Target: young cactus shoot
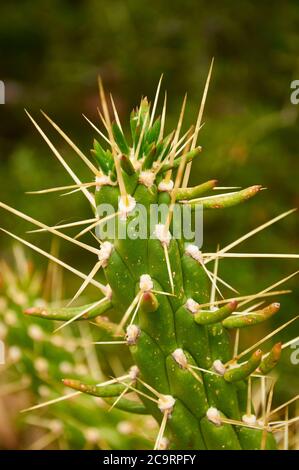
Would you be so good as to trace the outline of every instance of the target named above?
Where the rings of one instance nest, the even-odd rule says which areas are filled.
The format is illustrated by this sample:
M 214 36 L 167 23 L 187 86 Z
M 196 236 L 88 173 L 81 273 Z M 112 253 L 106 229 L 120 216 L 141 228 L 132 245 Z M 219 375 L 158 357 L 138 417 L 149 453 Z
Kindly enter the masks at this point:
M 212 69 L 211 65 L 195 125 L 183 133 L 186 96 L 183 101 L 176 128 L 171 132 L 165 132 L 166 112 L 166 95 L 162 106 L 161 115 L 157 116 L 162 77 L 159 82 L 152 106 L 145 97 L 130 115 L 130 136 L 125 133 L 112 98 L 109 104 L 100 79 L 99 84 L 101 105 L 100 124 L 95 124 L 86 117 L 95 136 L 91 153 L 93 160 L 87 157 L 50 117 L 43 115 L 90 170 L 90 181 L 82 182 L 32 116 L 27 113 L 35 127 L 74 182 L 59 188 L 41 189 L 37 194 L 80 191 L 90 204 L 92 212 L 85 219 L 52 227 L 0 202 L 2 208 L 36 226 L 39 232 L 47 232 L 94 256 L 94 263 L 86 274 L 17 235 L 3 231 L 81 278 L 82 284 L 63 308 L 27 308 L 26 315 L 61 322 L 59 328 L 69 328 L 74 321 L 91 322 L 103 315 L 111 320 L 110 338 L 106 341 L 96 341 L 96 345 L 114 348 L 130 352 L 131 366 L 126 373 L 106 381 L 83 381 L 68 375 L 63 383 L 74 390 L 101 398 L 126 412 L 152 415 L 158 423 L 156 439 L 152 444 L 154 449 L 207 449 L 211 450 L 274 449 L 288 446 L 288 435 L 298 418 L 284 418 L 288 403 L 273 411 L 272 398 L 275 391 L 275 379 L 270 373 L 279 361 L 282 350 L 291 344 L 281 344 L 275 335 L 299 318 L 294 317 L 245 350 L 239 343 L 241 332 L 278 314 L 279 308 L 278 297 L 289 292 L 281 286 L 297 272 L 257 292 L 252 288 L 241 294 L 218 274 L 219 259 L 252 257 L 263 258 L 298 258 L 299 254 L 237 253 L 231 251 L 242 242 L 293 212 L 285 212 L 212 253 L 204 251 L 201 244 L 202 214 L 207 210 L 227 208 L 244 202 L 260 193 L 263 188 L 258 184 L 245 189 L 220 188 L 214 179 L 190 188 L 188 183 L 193 161 L 201 158 L 202 149 L 198 141 Z M 97 288 L 99 295 L 88 305 L 74 304 L 89 284 Z M 253 390 L 259 389 L 260 404 L 254 409 Z M 69 227 L 78 227 L 76 237 L 68 236 Z M 265 342 L 275 336 L 275 345 L 265 348 Z M 222 290 L 231 293 L 223 297 Z

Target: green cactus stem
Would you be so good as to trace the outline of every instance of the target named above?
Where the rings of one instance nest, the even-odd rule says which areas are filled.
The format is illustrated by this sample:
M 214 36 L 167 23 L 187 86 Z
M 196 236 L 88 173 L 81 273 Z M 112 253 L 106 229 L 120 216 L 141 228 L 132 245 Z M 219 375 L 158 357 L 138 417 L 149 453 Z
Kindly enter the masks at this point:
M 112 385 L 89 385 L 74 378 L 66 378 L 64 383 L 73 389 L 109 399 L 113 397 L 123 404 L 127 393 L 135 393 L 142 404 L 128 401 L 128 411 L 131 406 L 154 417 L 160 426 L 154 449 L 165 448 L 165 436 L 170 449 L 237 449 L 276 448 L 273 425 L 269 419 L 271 400 L 269 395 L 262 397 L 268 403 L 266 416 L 256 416 L 251 398 L 251 381 L 262 380 L 280 358 L 277 345 L 264 360 L 262 351 L 255 348 L 251 356 L 238 352 L 238 341 L 233 345 L 230 330 L 244 328 L 268 319 L 278 310 L 279 304 L 275 303 L 259 311 L 236 312 L 237 304 L 234 298 L 217 300 L 221 293 L 219 286 L 232 289 L 218 274 L 219 259 L 233 247 L 289 213 L 274 219 L 213 254 L 201 252 L 194 238 L 188 239 L 182 231 L 175 237 L 179 224 L 175 208 L 191 208 L 192 219 L 187 223 L 183 220 L 184 228 L 191 228 L 196 219 L 198 208 L 209 209 L 227 208 L 246 201 L 261 192 L 262 186 L 256 185 L 239 191 L 215 195 L 201 195 L 214 189 L 216 181 L 211 180 L 193 188 L 188 188 L 188 180 L 192 162 L 203 151 L 197 143 L 210 72 L 196 124 L 181 137 L 186 98 L 183 103 L 177 127 L 172 133 L 165 135 L 165 101 L 160 118 L 155 118 L 155 106 L 152 109 L 147 99 L 143 98 L 138 108 L 132 112 L 130 120 L 131 137 L 125 136 L 114 107 L 114 119 L 110 114 L 101 80 L 100 91 L 102 109 L 101 118 L 107 131 L 109 146 L 106 150 L 95 140 L 93 152 L 97 164 L 96 168 L 49 117 L 50 122 L 90 169 L 95 187 L 93 195 L 67 166 L 59 152 L 30 115 L 30 119 L 73 179 L 78 188 L 91 204 L 96 221 L 73 239 L 58 229 L 51 228 L 1 203 L 1 207 L 8 210 L 47 231 L 93 254 L 96 258 L 89 277 L 69 266 L 64 267 L 99 288 L 104 296 L 103 303 L 85 316 L 79 313 L 87 307 L 44 310 L 30 309 L 29 316 L 67 321 L 88 320 L 105 312 L 118 325 L 109 344 L 119 344 L 130 352 L 136 374 L 131 381 L 116 376 Z M 100 213 L 102 204 L 109 205 L 114 211 L 109 220 L 114 222 L 114 233 L 103 232 L 102 225 L 108 226 L 108 220 Z M 267 288 L 255 295 L 237 297 L 243 300 L 238 307 L 273 294 L 273 288 Z M 153 219 L 152 206 L 166 204 L 166 217 L 158 216 L 154 225 L 149 224 Z M 80 237 L 95 229 L 93 245 L 78 241 Z M 99 284 L 97 270 L 101 266 L 108 285 Z M 244 355 L 248 356 L 244 363 L 235 362 Z M 214 271 L 209 271 L 207 266 L 214 260 Z M 104 135 L 92 122 L 94 132 Z M 27 241 L 13 235 L 17 239 L 28 245 Z M 159 85 L 154 103 L 158 101 Z M 41 251 L 30 243 L 31 248 Z

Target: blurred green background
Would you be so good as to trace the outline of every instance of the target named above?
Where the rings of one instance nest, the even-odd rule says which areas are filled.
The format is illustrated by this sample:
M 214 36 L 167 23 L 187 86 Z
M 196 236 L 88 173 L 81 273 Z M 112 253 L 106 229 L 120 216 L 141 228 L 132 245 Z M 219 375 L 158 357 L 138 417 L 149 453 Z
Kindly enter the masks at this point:
M 290 82 L 299 78 L 299 7 L 297 1 L 248 2 L 206 2 L 198 0 L 169 0 L 145 2 L 138 0 L 115 0 L 111 2 L 99 0 L 46 0 L 42 2 L 24 1 L 2 3 L 0 20 L 0 78 L 6 85 L 6 104 L 0 107 L 1 124 L 0 137 L 0 188 L 2 200 L 49 224 L 89 217 L 90 212 L 82 194 L 60 197 L 56 195 L 36 196 L 25 195 L 25 191 L 70 184 L 70 179 L 30 123 L 23 110 L 27 107 L 83 180 L 88 182 L 90 177 L 76 156 L 53 131 L 39 112 L 41 107 L 88 153 L 95 135 L 83 118 L 82 112 L 96 122 L 98 101 L 97 74 L 101 74 L 107 90 L 113 93 L 122 122 L 126 122 L 131 108 L 138 104 L 141 95 L 153 97 L 160 74 L 164 73 L 163 88 L 168 90 L 168 127 L 175 125 L 184 92 L 188 91 L 188 103 L 185 127 L 195 120 L 211 58 L 216 59 L 199 142 L 205 151 L 193 167 L 192 184 L 216 177 L 221 186 L 243 186 L 261 184 L 269 189 L 247 204 L 231 209 L 209 213 L 205 218 L 203 250 L 214 250 L 218 242 L 223 246 L 249 230 L 284 211 L 299 205 L 298 187 L 299 171 L 298 107 L 290 103 Z M 292 260 L 226 260 L 221 263 L 221 275 L 243 293 L 255 292 L 298 269 L 299 262 Z M 239 247 L 235 251 L 298 253 L 298 215 L 294 214 Z M 273 323 L 277 325 L 298 313 L 298 284 L 295 278 L 286 285 L 294 291 L 291 296 L 281 298 L 282 312 Z M 73 246 L 63 243 L 61 250 L 63 259 L 87 271 L 92 259 Z M 1 226 L 20 234 L 32 227 L 1 211 Z M 290 350 L 285 353 L 283 372 L 296 376 L 299 366 L 290 364 Z M 47 249 L 50 242 L 47 235 L 28 235 L 28 239 Z M 0 235 L 1 256 L 7 257 L 11 243 L 7 236 Z M 77 280 L 67 275 L 67 294 L 79 285 Z M 282 336 L 286 340 L 299 333 L 296 323 Z M 299 388 L 294 379 L 285 393 L 293 394 L 291 388 Z M 45 266 L 47 261 L 33 255 L 38 265 Z M 251 329 L 250 337 L 261 336 L 261 330 Z

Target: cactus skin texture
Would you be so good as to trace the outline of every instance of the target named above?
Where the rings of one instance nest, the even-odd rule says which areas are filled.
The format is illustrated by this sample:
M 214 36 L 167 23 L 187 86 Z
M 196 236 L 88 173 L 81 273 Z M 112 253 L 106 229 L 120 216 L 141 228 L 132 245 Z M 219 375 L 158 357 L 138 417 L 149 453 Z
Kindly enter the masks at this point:
M 11 268 L 3 259 L 0 264 L 0 338 L 5 344 L 5 366 L 0 365 L 1 377 L 1 392 L 0 404 L 3 409 L 10 404 L 13 396 L 18 395 L 17 407 L 33 406 L 42 401 L 56 399 L 69 392 L 60 381 L 66 373 L 71 373 L 80 381 L 84 380 L 90 373 L 83 349 L 80 345 L 82 339 L 77 329 L 72 328 L 52 334 L 54 324 L 23 315 L 24 310 L 29 305 L 47 309 L 47 304 L 43 299 L 43 286 L 50 287 L 50 269 L 46 278 L 36 271 L 31 263 L 27 260 L 21 247 L 16 245 L 13 251 L 18 262 Z M 117 410 L 107 413 L 107 405 L 100 399 L 82 394 L 70 400 L 62 401 L 47 407 L 17 414 L 16 418 L 6 420 L 2 417 L 0 426 L 1 448 L 6 447 L 37 449 L 43 448 L 92 449 L 112 449 L 149 448 L 150 443 L 142 434 L 142 429 L 146 424 L 140 416 L 129 422 L 127 414 Z M 55 291 L 58 292 L 59 272 L 55 269 Z M 8 428 L 10 429 L 9 438 L 4 439 Z
M 279 360 L 280 349 L 277 345 L 266 358 L 257 346 L 247 355 L 244 363 L 233 351 L 229 330 L 248 327 L 266 320 L 278 310 L 279 304 L 273 304 L 247 315 L 246 311 L 236 312 L 237 302 L 231 299 L 219 304 L 215 298 L 218 259 L 216 254 L 203 255 L 192 241 L 173 237 L 177 222 L 172 215 L 174 203 L 190 208 L 194 217 L 199 206 L 205 209 L 219 209 L 242 203 L 259 192 L 262 187 L 256 186 L 220 195 L 210 194 L 216 184 L 216 179 L 188 189 L 186 176 L 192 161 L 200 155 L 201 148 L 195 146 L 200 127 L 201 111 L 196 126 L 181 140 L 180 133 L 185 105 L 184 101 L 177 128 L 171 134 L 164 136 L 165 101 L 161 118 L 153 119 L 160 83 L 152 110 L 146 98 L 141 100 L 140 107 L 132 112 L 130 119 L 131 138 L 129 143 L 122 130 L 117 113 L 113 106 L 115 121 L 111 121 L 103 88 L 100 81 L 100 91 L 103 113 L 101 117 L 107 132 L 110 146 L 106 151 L 96 139 L 92 153 L 96 162 L 96 167 L 85 157 L 55 123 L 48 119 L 90 168 L 95 178 L 94 195 L 75 180 L 77 186 L 92 204 L 93 213 L 103 204 L 110 204 L 117 213 L 114 236 L 105 237 L 96 229 L 99 245 L 92 249 L 97 256 L 96 265 L 88 279 L 99 287 L 105 296 L 102 304 L 86 312 L 66 308 L 48 310 L 30 309 L 30 315 L 52 320 L 89 320 L 105 313 L 118 325 L 111 333 L 111 342 L 119 342 L 131 352 L 133 367 L 125 377 L 115 379 L 114 383 L 99 386 L 83 383 L 75 378 L 66 378 L 64 383 L 74 389 L 105 398 L 119 397 L 115 406 L 134 412 L 151 414 L 161 426 L 154 449 L 168 448 L 175 449 L 276 449 L 276 443 L 266 415 L 263 422 L 254 415 L 250 395 L 252 375 L 261 381 L 264 373 L 269 373 Z M 151 205 L 161 203 L 168 205 L 167 217 L 151 228 Z M 108 286 L 99 284 L 96 267 L 103 269 Z M 138 223 L 146 229 L 146 236 L 142 238 L 136 236 Z M 142 404 L 125 397 L 125 393 L 136 392 Z M 207 270 L 206 264 L 214 259 L 216 265 L 214 274 Z M 106 222 L 99 218 L 85 233 Z M 119 238 L 117 229 L 123 229 L 127 236 Z M 146 209 L 140 219 L 138 203 Z M 60 233 L 44 225 L 45 229 L 61 237 Z M 45 137 L 36 122 L 30 117 L 40 133 Z M 42 227 L 38 222 L 26 219 Z

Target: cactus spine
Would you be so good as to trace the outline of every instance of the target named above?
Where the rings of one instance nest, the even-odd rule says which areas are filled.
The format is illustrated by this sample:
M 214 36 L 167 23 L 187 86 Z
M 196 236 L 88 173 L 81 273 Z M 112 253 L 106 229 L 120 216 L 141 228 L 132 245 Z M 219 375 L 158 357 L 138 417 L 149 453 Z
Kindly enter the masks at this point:
M 101 80 L 100 91 L 102 106 L 101 119 L 107 132 L 106 136 L 92 123 L 93 129 L 110 144 L 106 151 L 96 139 L 92 151 L 96 164 L 92 163 L 50 118 L 44 115 L 92 171 L 94 181 L 83 184 L 72 171 L 32 117 L 30 119 L 76 183 L 68 188 L 80 190 L 91 204 L 94 217 L 91 224 L 73 239 L 60 230 L 67 227 L 49 227 L 3 204 L 0 205 L 41 228 L 80 246 L 96 255 L 95 264 L 88 276 L 57 260 L 56 261 L 83 279 L 81 293 L 90 282 L 101 291 L 104 297 L 87 306 L 58 309 L 31 309 L 28 314 L 46 319 L 71 321 L 88 320 L 111 311 L 111 319 L 118 325 L 112 330 L 110 343 L 130 349 L 133 366 L 126 375 L 99 386 L 86 384 L 76 379 L 65 378 L 65 384 L 74 389 L 107 399 L 114 397 L 116 406 L 131 412 L 151 414 L 161 426 L 155 444 L 156 449 L 164 448 L 166 440 L 170 449 L 275 449 L 276 445 L 269 416 L 271 405 L 272 388 L 263 414 L 258 420 L 252 407 L 251 388 L 253 379 L 262 382 L 279 360 L 282 345 L 276 344 L 270 352 L 265 354 L 256 346 L 243 353 L 232 347 L 229 331 L 247 327 L 268 319 L 278 311 L 279 304 L 273 303 L 259 310 L 254 304 L 246 309 L 241 306 L 282 292 L 273 290 L 273 286 L 259 293 L 222 300 L 216 298 L 220 283 L 232 288 L 218 276 L 217 266 L 220 258 L 229 255 L 232 247 L 287 214 L 283 214 L 215 253 L 202 253 L 194 241 L 175 236 L 178 220 L 174 215 L 176 206 L 188 208 L 194 219 L 199 208 L 214 209 L 229 207 L 245 201 L 258 193 L 262 187 L 256 186 L 219 195 L 212 194 L 217 180 L 212 180 L 192 188 L 187 187 L 192 161 L 202 152 L 197 142 L 210 74 L 209 74 L 196 125 L 181 137 L 181 132 L 186 102 L 185 98 L 176 129 L 167 136 L 164 131 L 166 106 L 165 99 L 161 117 L 155 118 L 160 82 L 152 108 L 145 97 L 130 116 L 131 141 L 126 138 L 112 99 L 114 120 L 110 115 Z M 167 212 L 152 225 L 152 206 L 166 204 Z M 79 241 L 79 237 L 96 229 L 93 246 Z M 102 230 L 112 219 L 114 223 L 113 235 Z M 104 203 L 115 211 L 105 216 L 100 211 Z M 107 284 L 102 284 L 96 279 L 101 268 L 104 272 Z M 124 396 L 133 391 L 141 401 L 129 399 Z M 11 234 L 15 238 L 48 256 L 38 248 Z M 145 236 L 138 236 L 141 229 L 145 230 Z M 208 269 L 214 260 L 214 272 Z M 89 190 L 94 187 L 94 196 Z

